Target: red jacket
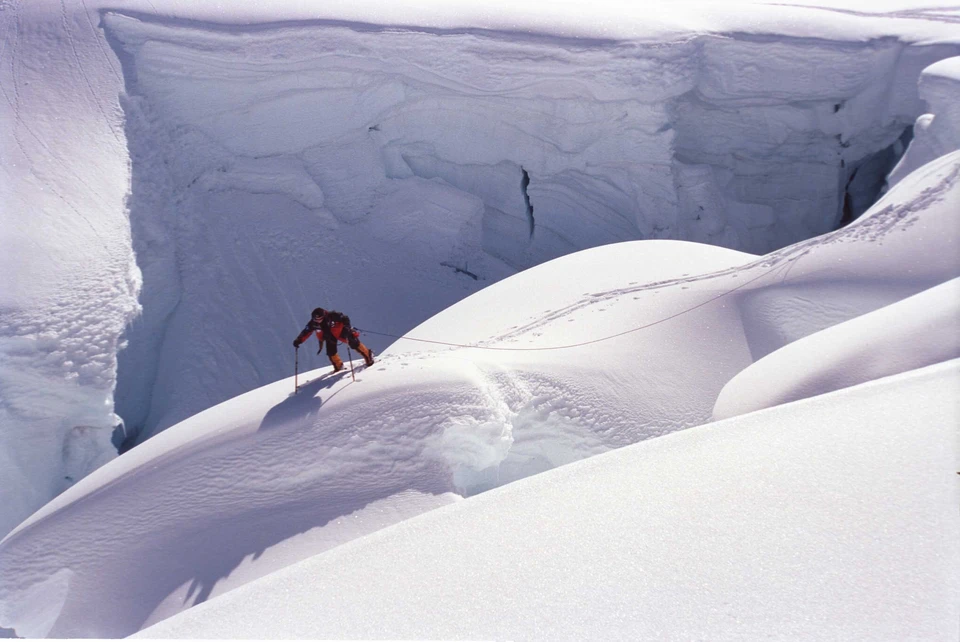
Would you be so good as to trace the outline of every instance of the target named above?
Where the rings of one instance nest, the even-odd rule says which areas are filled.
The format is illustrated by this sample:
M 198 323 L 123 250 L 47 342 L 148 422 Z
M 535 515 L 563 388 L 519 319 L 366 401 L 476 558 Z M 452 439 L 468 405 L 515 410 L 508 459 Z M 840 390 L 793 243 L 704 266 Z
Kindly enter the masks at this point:
M 319 342 L 323 342 L 328 334 L 342 342 L 346 343 L 350 340 L 347 338 L 348 333 L 357 338 L 358 333 L 349 326 L 349 318 L 342 314 L 334 311 L 328 311 L 326 315 L 318 322 L 312 319 L 308 323 L 297 337 L 297 342 L 301 344 L 307 340 L 311 333 L 315 333 Z

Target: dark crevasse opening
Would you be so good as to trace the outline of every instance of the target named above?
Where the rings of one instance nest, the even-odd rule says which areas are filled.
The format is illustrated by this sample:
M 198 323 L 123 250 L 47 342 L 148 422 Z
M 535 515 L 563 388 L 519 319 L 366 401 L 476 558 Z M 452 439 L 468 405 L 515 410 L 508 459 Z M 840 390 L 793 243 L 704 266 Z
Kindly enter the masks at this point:
M 899 161 L 913 137 L 913 126 L 905 129 L 901 136 L 893 144 L 846 167 L 846 172 L 839 219 L 836 227 L 841 228 L 855 220 L 870 208 L 887 191 L 886 178 Z
M 531 202 L 528 190 L 530 183 L 530 176 L 528 171 L 521 166 L 522 175 L 521 186 L 529 227 L 529 234 L 532 239 L 535 229 L 534 209 Z

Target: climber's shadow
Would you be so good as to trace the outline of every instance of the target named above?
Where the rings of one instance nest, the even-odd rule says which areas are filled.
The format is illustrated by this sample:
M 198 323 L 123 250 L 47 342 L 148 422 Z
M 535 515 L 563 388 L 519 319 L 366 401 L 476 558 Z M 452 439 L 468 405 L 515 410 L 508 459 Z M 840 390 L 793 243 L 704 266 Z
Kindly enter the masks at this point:
M 324 401 L 319 393 L 323 390 L 331 388 L 343 378 L 345 371 L 335 373 L 327 372 L 300 386 L 295 394 L 291 393 L 288 398 L 273 407 L 265 415 L 257 431 L 270 430 L 287 424 L 304 422 L 317 414 Z

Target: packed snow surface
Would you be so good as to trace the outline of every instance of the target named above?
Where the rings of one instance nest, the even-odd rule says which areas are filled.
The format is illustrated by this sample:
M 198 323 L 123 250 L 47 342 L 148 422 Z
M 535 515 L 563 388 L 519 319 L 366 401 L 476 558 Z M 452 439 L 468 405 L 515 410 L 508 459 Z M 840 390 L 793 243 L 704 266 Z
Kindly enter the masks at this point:
M 28 519 L 0 544 L 0 623 L 24 636 L 125 636 L 295 562 L 351 542 L 391 524 L 514 481 L 617 448 L 707 423 L 724 386 L 758 358 L 757 367 L 800 339 L 839 357 L 810 363 L 806 371 L 781 369 L 771 375 L 783 383 L 764 388 L 772 399 L 817 364 L 835 375 L 860 368 L 823 334 L 859 320 L 875 334 L 887 327 L 894 343 L 909 326 L 871 321 L 872 316 L 927 296 L 938 302 L 960 274 L 957 216 L 960 212 L 960 151 L 925 166 L 899 184 L 859 220 L 841 230 L 759 257 L 711 246 L 674 241 L 638 241 L 595 248 L 550 261 L 492 285 L 430 319 L 385 351 L 374 366 L 355 373 L 320 370 L 304 374 L 298 395 L 291 377 L 236 398 L 176 425 L 85 478 Z M 921 442 L 943 454 L 951 452 L 955 404 L 942 390 L 956 391 L 953 374 L 935 386 L 929 416 L 918 412 L 918 422 L 937 432 Z M 830 405 L 839 416 L 835 438 L 857 444 L 869 421 L 853 432 L 847 418 L 861 413 Z M 953 613 L 938 601 L 911 620 L 936 629 Z M 898 350 L 878 352 L 876 376 L 909 368 Z M 935 542 L 947 570 L 956 568 L 946 541 L 918 526 L 918 537 Z M 928 348 L 924 364 L 956 357 L 954 342 Z M 937 574 L 922 584 L 923 591 L 950 597 L 953 587 Z M 934 305 L 928 317 L 941 326 L 957 325 L 949 305 Z M 908 435 L 920 436 L 899 410 L 885 414 Z M 770 560 L 772 577 L 787 577 L 785 562 Z M 838 623 L 856 601 L 823 616 Z M 807 606 L 811 589 L 798 588 L 795 602 Z M 409 629 L 385 627 L 383 635 L 412 635 Z M 765 602 L 752 612 L 775 618 Z M 825 472 L 809 463 L 810 480 Z M 289 635 L 309 635 L 294 622 Z M 850 542 L 868 536 L 856 528 Z M 340 628 L 317 635 L 338 637 Z M 824 465 L 843 460 L 835 452 Z M 854 557 L 850 574 L 865 558 Z
M 722 390 L 713 412 L 714 419 L 720 419 L 829 392 L 841 388 L 940 362 L 949 358 L 960 358 L 960 279 L 954 279 L 914 296 L 800 339 L 766 356 L 737 374 Z
M 956 433 L 960 412 L 954 396 L 960 383 L 960 361 L 955 361 L 639 444 L 536 476 L 405 522 L 298 564 L 143 631 L 144 638 L 476 639 L 559 640 L 592 639 L 656 639 L 951 640 L 960 635 L 960 518 L 957 514 Z
M 360 327 L 399 336 L 441 309 L 516 271 L 580 249 L 621 241 L 656 238 L 706 242 L 758 254 L 828 231 L 864 211 L 877 196 L 914 123 L 940 147 L 912 154 L 898 178 L 947 150 L 949 117 L 926 129 L 930 112 L 950 110 L 948 74 L 923 68 L 959 53 L 955 8 L 901 1 L 860 4 L 841 0 L 779 4 L 576 2 L 310 2 L 198 3 L 180 1 L 10 0 L 0 3 L 1 225 L 0 242 L 0 484 L 5 490 L 0 533 L 8 531 L 48 500 L 111 458 L 122 438 L 131 444 L 224 400 L 290 374 L 290 339 L 316 304 L 347 310 Z M 364 338 L 378 351 L 392 338 L 368 333 Z

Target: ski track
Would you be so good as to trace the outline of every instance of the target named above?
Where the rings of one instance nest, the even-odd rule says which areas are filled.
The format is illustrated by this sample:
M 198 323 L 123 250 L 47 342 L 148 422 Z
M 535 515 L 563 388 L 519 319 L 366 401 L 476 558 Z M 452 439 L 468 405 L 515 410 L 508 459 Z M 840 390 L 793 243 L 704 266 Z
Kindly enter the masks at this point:
M 109 66 L 118 82 L 118 86 L 124 87 L 125 85 L 121 70 L 117 68 L 117 63 L 115 56 L 109 55 L 104 45 L 103 40 L 100 36 L 100 30 L 94 25 L 90 15 L 90 11 L 85 0 L 80 0 L 84 15 L 86 19 L 91 32 L 95 34 L 95 42 L 104 59 Z
M 68 165 L 59 155 L 55 154 L 42 138 L 21 118 L 20 74 L 18 62 L 22 58 L 19 54 L 21 47 L 21 18 L 18 4 L 12 8 L 15 15 L 16 34 L 14 50 L 11 56 L 14 95 L 12 101 L 6 90 L 0 87 L 6 100 L 14 110 L 13 136 L 24 158 L 32 164 L 37 162 L 27 150 L 19 133 L 22 126 L 46 153 L 45 158 L 52 159 L 69 175 L 85 187 L 90 195 L 95 198 L 100 198 L 99 191 L 93 189 L 74 168 Z M 88 217 L 82 213 L 77 207 L 48 181 L 49 191 L 67 206 L 93 233 L 108 256 L 110 251 L 100 232 Z M 112 130 L 113 125 L 101 108 L 101 114 Z M 93 88 L 88 84 L 88 89 L 93 96 Z M 68 28 L 64 21 L 64 29 Z M 67 20 L 64 14 L 63 21 Z M 118 142 L 122 142 L 118 136 Z
M 960 23 L 960 9 L 954 6 L 935 7 L 899 10 L 887 12 L 869 12 L 833 7 L 785 3 L 774 3 L 778 6 L 810 9 L 872 19 L 903 19 L 933 21 L 933 22 Z
M 86 70 L 78 52 L 75 40 L 70 28 L 65 0 L 60 0 L 61 16 L 61 23 L 75 61 L 77 69 L 87 90 L 89 100 L 95 107 L 114 138 L 120 146 L 125 146 L 125 140 L 120 136 L 112 119 L 105 112 Z M 98 34 L 94 33 L 92 40 L 96 41 L 102 52 L 102 45 Z M 85 3 L 82 8 L 89 24 L 90 21 L 89 15 L 86 11 Z

